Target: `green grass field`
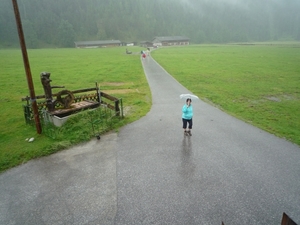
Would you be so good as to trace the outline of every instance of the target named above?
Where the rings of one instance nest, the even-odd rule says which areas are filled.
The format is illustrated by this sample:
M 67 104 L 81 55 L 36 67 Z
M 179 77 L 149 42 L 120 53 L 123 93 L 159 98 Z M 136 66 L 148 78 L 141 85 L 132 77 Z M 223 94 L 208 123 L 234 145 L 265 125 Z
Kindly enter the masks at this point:
M 288 44 L 283 43 L 272 45 L 202 45 L 182 47 L 168 47 L 152 52 L 152 56 L 171 74 L 186 87 L 204 100 L 245 121 L 300 145 L 300 43 Z M 125 55 L 125 48 L 84 49 L 46 49 L 28 50 L 28 54 L 35 88 L 36 95 L 44 94 L 40 79 L 40 73 L 44 71 L 51 72 L 52 85 L 65 85 L 66 89 L 73 90 L 94 87 L 96 82 L 100 83 L 100 89 L 122 99 L 124 107 L 125 118 L 116 123 L 114 129 L 136 120 L 143 116 L 149 111 L 151 104 L 151 94 L 140 61 L 140 47 L 131 47 L 127 49 L 134 53 L 130 55 Z M 0 114 L 1 118 L 0 133 L 0 172 L 34 158 L 47 155 L 80 142 L 85 141 L 92 137 L 91 127 L 78 119 L 71 120 L 66 131 L 60 139 L 54 139 L 44 134 L 38 136 L 34 126 L 25 125 L 21 99 L 29 93 L 22 59 L 21 50 L 0 50 L 0 79 Z M 84 126 L 91 132 L 86 136 L 79 132 L 79 126 Z M 26 142 L 25 138 L 35 137 L 35 141 L 31 143 Z
M 127 123 L 129 123 L 143 116 L 149 111 L 151 104 L 151 95 L 149 87 L 143 72 L 139 54 L 140 48 L 131 48 L 131 52 L 136 50 L 137 54 L 125 55 L 125 48 L 102 48 L 100 49 L 46 49 L 28 50 L 28 53 L 35 90 L 36 95 L 40 95 L 44 94 L 43 88 L 40 79 L 40 73 L 44 71 L 50 72 L 52 81 L 50 85 L 64 85 L 67 90 L 74 90 L 95 87 L 95 82 L 99 82 L 101 91 L 109 91 L 111 95 L 115 96 L 122 99 L 124 107 L 125 118 L 115 125 L 115 129 Z M 87 136 L 82 128 L 82 133 L 69 127 L 70 132 L 65 132 L 60 139 L 53 139 L 43 134 L 38 136 L 35 126 L 26 125 L 23 112 L 21 98 L 29 95 L 28 87 L 22 57 L 21 50 L 0 50 L 0 63 L 1 67 L 0 74 L 1 81 L 0 86 L 0 114 L 1 118 L 0 139 L 0 171 L 1 171 L 40 156 L 47 155 L 74 144 L 87 140 Z M 82 126 L 86 126 L 86 129 L 90 131 L 90 136 L 93 135 L 91 125 L 82 123 Z M 26 142 L 25 139 L 35 137 L 35 141 L 31 143 Z M 61 89 L 53 89 L 53 93 L 57 92 Z M 75 126 L 79 127 L 78 122 Z
M 153 57 L 171 74 L 182 84 L 194 93 L 203 99 L 215 105 L 230 114 L 280 137 L 283 137 L 299 145 L 300 145 L 300 43 L 280 43 L 282 44 L 254 45 L 205 45 L 171 48 L 164 48 L 152 53 Z

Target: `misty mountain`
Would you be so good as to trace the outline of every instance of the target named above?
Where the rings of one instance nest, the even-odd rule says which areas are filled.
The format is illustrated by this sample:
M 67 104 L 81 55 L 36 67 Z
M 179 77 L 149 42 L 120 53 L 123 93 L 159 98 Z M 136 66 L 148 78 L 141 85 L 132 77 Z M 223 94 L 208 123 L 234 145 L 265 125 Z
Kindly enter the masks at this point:
M 66 47 L 74 47 L 74 41 L 103 40 L 113 39 L 126 42 L 133 41 L 137 42 L 151 40 L 156 36 L 186 36 L 190 38 L 192 43 L 218 43 L 260 41 L 293 40 L 300 40 L 300 0 L 270 0 L 266 1 L 256 0 L 125 0 L 57 0 L 53 1 L 45 0 L 18 0 L 18 3 L 27 45 L 30 48 L 49 46 Z M 18 38 L 14 13 L 11 0 L 0 0 L 0 46 L 18 45 Z

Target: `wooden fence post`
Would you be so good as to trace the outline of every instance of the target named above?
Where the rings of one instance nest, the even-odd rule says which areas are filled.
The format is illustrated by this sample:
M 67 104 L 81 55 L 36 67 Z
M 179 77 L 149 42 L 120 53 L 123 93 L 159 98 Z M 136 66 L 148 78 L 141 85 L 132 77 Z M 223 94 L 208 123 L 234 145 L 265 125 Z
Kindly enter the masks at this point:
M 115 100 L 115 108 L 116 116 L 120 116 L 120 110 L 119 103 L 119 99 L 117 100 Z

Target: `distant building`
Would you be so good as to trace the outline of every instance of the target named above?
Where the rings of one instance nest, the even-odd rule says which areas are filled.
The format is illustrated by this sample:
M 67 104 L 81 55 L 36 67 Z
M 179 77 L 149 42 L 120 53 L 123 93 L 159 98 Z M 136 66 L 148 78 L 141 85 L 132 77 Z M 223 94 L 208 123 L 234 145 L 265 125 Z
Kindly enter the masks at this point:
M 189 45 L 189 41 L 190 39 L 186 37 L 182 36 L 168 36 L 164 37 L 155 37 L 152 42 L 153 44 L 153 46 L 165 46 L 182 45 Z
M 153 47 L 153 43 L 149 41 L 142 41 L 141 43 L 140 41 L 140 46 L 143 47 L 147 48 L 148 47 Z
M 74 42 L 76 48 L 91 48 L 108 47 L 113 47 L 122 46 L 122 45 L 121 41 L 117 40 L 100 40 L 98 41 L 84 41 Z

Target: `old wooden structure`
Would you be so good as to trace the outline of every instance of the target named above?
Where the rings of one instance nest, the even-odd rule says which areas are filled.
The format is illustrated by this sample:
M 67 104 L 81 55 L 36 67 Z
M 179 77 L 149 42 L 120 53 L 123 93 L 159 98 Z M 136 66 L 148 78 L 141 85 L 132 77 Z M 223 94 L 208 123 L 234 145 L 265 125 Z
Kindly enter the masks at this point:
M 94 88 L 87 88 L 78 90 L 74 90 L 70 91 L 65 89 L 53 94 L 52 91 L 53 88 L 64 88 L 64 86 L 51 86 L 50 73 L 44 72 L 41 75 L 41 80 L 44 90 L 44 95 L 37 95 L 36 100 L 40 117 L 44 117 L 43 116 L 46 111 L 48 115 L 62 117 L 68 116 L 83 110 L 96 108 L 102 106 L 106 107 L 114 111 L 116 116 L 120 116 L 123 117 L 123 112 L 122 99 L 117 98 L 101 91 L 97 82 Z M 26 123 L 31 123 L 34 121 L 34 117 L 29 95 L 21 99 L 27 103 L 23 106 L 24 110 L 24 115 Z

